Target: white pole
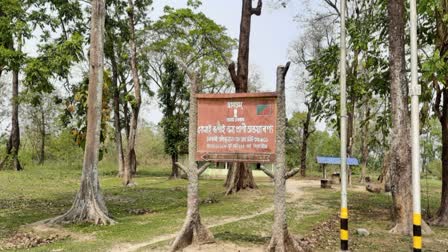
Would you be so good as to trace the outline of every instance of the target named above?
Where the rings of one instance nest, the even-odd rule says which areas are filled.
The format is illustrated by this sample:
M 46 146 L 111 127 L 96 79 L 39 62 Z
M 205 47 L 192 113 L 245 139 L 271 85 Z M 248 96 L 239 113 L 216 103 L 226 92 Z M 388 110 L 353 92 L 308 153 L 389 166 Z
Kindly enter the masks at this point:
M 411 54 L 411 86 L 410 90 L 411 100 L 411 128 L 412 150 L 412 175 L 413 209 L 413 222 L 414 226 L 413 233 L 413 245 L 414 251 L 421 251 L 422 247 L 421 226 L 421 210 L 420 187 L 420 158 L 419 127 L 419 104 L 420 86 L 418 85 L 417 52 L 417 21 L 416 0 L 410 0 L 410 22 Z
M 347 140 L 347 121 L 346 98 L 346 37 L 345 24 L 346 4 L 345 0 L 340 0 L 340 20 L 341 18 L 340 25 L 340 109 L 341 117 L 340 119 L 341 153 L 341 210 L 340 214 L 341 222 L 340 236 L 341 242 L 341 251 L 348 251 L 348 219 L 347 196 L 347 171 L 346 162 L 347 152 L 346 148 Z

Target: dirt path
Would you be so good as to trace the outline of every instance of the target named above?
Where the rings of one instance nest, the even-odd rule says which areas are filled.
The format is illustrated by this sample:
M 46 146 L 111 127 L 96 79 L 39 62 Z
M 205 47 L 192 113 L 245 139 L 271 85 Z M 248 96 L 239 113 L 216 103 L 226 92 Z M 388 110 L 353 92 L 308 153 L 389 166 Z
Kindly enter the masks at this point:
M 296 201 L 303 197 L 304 193 L 303 188 L 308 187 L 319 186 L 321 181 L 313 180 L 296 180 L 292 179 L 286 181 L 287 201 L 289 203 Z M 132 252 L 151 245 L 161 242 L 173 239 L 175 238 L 177 233 L 168 234 L 155 237 L 145 242 L 132 244 L 128 243 L 119 244 L 110 249 L 109 252 Z M 245 251 L 249 252 L 254 251 L 260 251 L 261 247 L 245 247 L 245 248 L 229 243 L 217 243 L 215 244 L 204 245 L 199 249 L 204 252 L 211 251 Z M 205 225 L 209 228 L 211 228 L 245 220 L 254 218 L 258 216 L 266 214 L 273 211 L 275 207 L 271 206 L 253 214 L 244 216 L 226 218 L 208 225 L 206 220 Z M 185 249 L 185 251 L 197 251 L 197 248 L 191 247 L 193 248 Z

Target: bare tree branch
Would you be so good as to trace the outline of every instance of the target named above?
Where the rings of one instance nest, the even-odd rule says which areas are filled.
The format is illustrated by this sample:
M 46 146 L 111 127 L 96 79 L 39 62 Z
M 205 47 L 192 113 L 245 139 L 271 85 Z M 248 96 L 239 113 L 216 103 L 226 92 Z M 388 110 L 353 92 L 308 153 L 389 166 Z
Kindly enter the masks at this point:
M 300 170 L 300 168 L 296 168 L 290 171 L 285 174 L 285 179 L 288 179 L 296 175 Z
M 198 80 L 198 76 L 187 67 L 189 66 L 178 57 L 175 58 L 176 61 L 179 65 L 185 72 L 191 81 L 196 81 Z
M 266 175 L 273 179 L 274 179 L 274 174 L 269 170 L 263 166 L 261 164 L 260 168 Z
M 184 173 L 188 174 L 188 169 L 183 165 L 179 162 L 174 163 L 182 170 L 183 170 Z
M 339 17 L 340 15 L 340 14 L 339 10 L 337 6 L 337 0 L 334 1 L 334 3 L 330 0 L 324 0 L 325 3 L 329 5 L 329 7 L 333 8 L 336 12 L 338 15 Z
M 261 14 L 262 6 L 262 0 L 258 0 L 257 6 L 256 8 L 252 8 L 251 10 L 251 14 L 254 15 L 254 14 L 258 16 L 262 15 Z
M 282 78 L 285 79 L 285 78 L 290 66 L 290 61 L 288 61 L 284 67 L 283 69 Z
M 198 173 L 199 177 L 204 171 L 205 173 L 205 171 L 211 163 L 209 162 L 207 162 L 198 169 Z

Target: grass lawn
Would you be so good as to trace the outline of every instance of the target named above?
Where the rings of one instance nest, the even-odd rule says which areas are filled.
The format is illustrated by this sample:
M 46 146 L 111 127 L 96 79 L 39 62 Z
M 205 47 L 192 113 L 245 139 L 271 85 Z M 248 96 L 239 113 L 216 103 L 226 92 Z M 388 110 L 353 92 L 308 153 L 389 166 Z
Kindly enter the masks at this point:
M 69 225 L 61 229 L 63 239 L 57 238 L 55 242 L 26 249 L 33 251 L 106 251 L 119 244 L 133 244 L 147 241 L 161 235 L 172 234 L 178 231 L 183 222 L 186 210 L 186 180 L 168 180 L 169 169 L 161 167 L 142 167 L 136 180 L 137 188 L 122 188 L 120 180 L 115 175 L 115 166 L 109 163 L 102 163 L 100 168 L 101 186 L 110 212 L 118 224 L 111 226 L 77 225 Z M 78 188 L 81 166 L 67 167 L 60 163 L 49 163 L 44 166 L 27 166 L 23 172 L 0 171 L 0 239 L 4 244 L 13 237 L 30 232 L 24 225 L 59 215 L 68 210 Z M 349 194 L 351 249 L 355 251 L 410 251 L 410 238 L 397 235 L 392 235 L 387 232 L 392 226 L 390 215 L 391 197 L 386 194 L 369 194 L 355 184 Z M 339 226 L 337 217 L 339 206 L 339 193 L 337 188 L 324 190 L 314 186 L 303 186 L 304 195 L 297 201 L 288 203 L 288 223 L 291 232 L 313 242 L 313 251 L 338 251 Z M 272 186 L 266 178 L 258 180 L 259 189 L 240 193 L 230 196 L 224 196 L 223 179 L 203 179 L 200 184 L 201 200 L 201 211 L 203 222 L 209 225 L 231 218 L 236 218 L 253 214 L 264 210 L 272 206 Z M 218 242 L 224 242 L 259 248 L 268 242 L 274 213 L 268 212 L 254 217 L 210 228 Z M 434 228 L 435 234 L 424 237 L 425 251 L 446 251 L 448 247 L 448 229 Z M 436 211 L 440 195 L 440 181 L 428 180 L 429 204 L 432 213 Z M 140 250 L 164 250 L 169 241 L 164 241 L 140 248 Z M 422 206 L 427 212 L 426 181 L 422 179 Z M 357 236 L 354 231 L 359 227 L 367 228 L 371 234 L 366 237 Z

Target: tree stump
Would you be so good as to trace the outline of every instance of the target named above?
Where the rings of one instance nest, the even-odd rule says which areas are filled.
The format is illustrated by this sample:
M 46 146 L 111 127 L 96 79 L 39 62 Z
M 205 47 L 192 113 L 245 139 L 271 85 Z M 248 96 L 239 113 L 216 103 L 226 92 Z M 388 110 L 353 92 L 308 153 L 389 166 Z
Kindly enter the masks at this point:
M 331 184 L 329 180 L 327 179 L 321 179 L 321 188 L 327 189 L 331 189 Z
M 331 184 L 338 185 L 336 184 L 340 184 L 341 180 L 340 175 L 339 173 L 335 173 L 331 175 Z

